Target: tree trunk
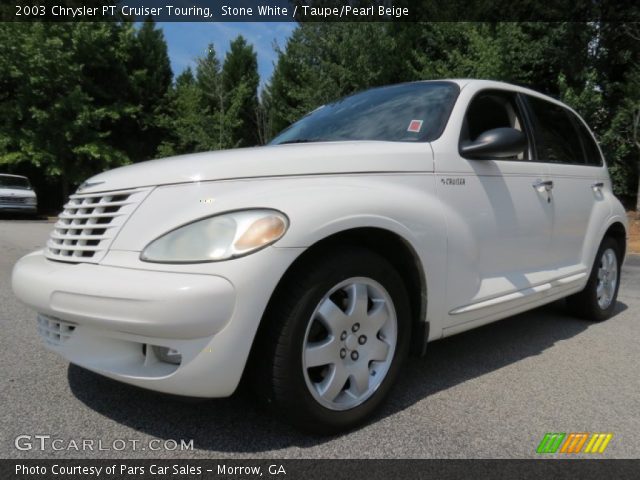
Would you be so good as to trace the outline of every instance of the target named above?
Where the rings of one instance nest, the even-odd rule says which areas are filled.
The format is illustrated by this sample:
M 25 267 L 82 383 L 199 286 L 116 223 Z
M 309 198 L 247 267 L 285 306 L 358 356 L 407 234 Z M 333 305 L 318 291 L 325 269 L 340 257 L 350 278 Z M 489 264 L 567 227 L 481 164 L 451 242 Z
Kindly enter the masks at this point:
M 255 112 L 257 127 L 259 143 L 261 146 L 267 143 L 271 136 L 271 131 L 269 119 L 268 114 L 266 110 L 263 105 L 258 105 Z
M 634 111 L 633 126 L 633 139 L 636 146 L 640 155 L 640 140 L 639 136 L 640 114 L 640 106 Z M 640 157 L 637 162 L 638 178 L 638 183 L 636 195 L 636 215 L 640 216 Z
M 636 206 L 635 211 L 636 209 L 636 214 L 640 219 L 640 160 L 638 163 L 638 184 L 636 198 Z

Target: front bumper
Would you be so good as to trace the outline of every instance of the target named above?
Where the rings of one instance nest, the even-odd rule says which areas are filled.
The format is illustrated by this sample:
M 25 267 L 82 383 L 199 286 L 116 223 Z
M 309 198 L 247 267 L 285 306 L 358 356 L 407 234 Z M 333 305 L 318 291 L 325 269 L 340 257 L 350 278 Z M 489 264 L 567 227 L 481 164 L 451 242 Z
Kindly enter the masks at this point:
M 37 213 L 37 205 L 17 204 L 4 204 L 0 203 L 0 212 L 20 213 L 29 214 L 33 214 Z
M 247 269 L 239 268 L 243 275 L 236 283 L 248 298 L 240 304 L 235 283 L 221 275 L 154 270 L 143 270 L 144 264 L 125 265 L 81 264 L 64 263 L 48 260 L 40 250 L 22 258 L 14 267 L 12 280 L 13 290 L 19 299 L 37 311 L 41 334 L 46 330 L 45 345 L 71 362 L 114 379 L 142 387 L 173 394 L 198 397 L 221 397 L 231 395 L 239 383 L 262 313 L 279 277 L 274 277 L 265 262 L 272 260 L 264 253 L 243 264 Z M 150 346 L 163 346 L 177 349 L 182 355 L 181 365 L 174 365 L 160 361 Z M 294 258 L 296 252 L 288 252 L 287 258 Z M 252 283 L 261 275 L 265 277 L 258 283 Z M 283 270 L 290 262 L 280 262 Z M 123 263 L 134 263 L 132 258 Z M 248 286 L 253 286 L 253 291 L 247 291 Z
M 13 286 L 15 294 L 25 303 L 42 313 L 84 326 L 99 328 L 135 335 L 184 340 L 208 337 L 217 333 L 225 326 L 232 314 L 235 302 L 235 291 L 230 282 L 222 277 L 207 275 L 194 275 L 130 269 L 84 263 L 74 264 L 51 261 L 38 252 L 22 258 L 14 267 Z

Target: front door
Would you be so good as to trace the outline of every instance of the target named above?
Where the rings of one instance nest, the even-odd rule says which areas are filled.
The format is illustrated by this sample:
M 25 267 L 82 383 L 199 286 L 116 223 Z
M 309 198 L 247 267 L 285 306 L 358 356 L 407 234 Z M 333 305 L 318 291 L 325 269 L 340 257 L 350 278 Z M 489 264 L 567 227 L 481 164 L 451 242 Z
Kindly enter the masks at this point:
M 449 241 L 447 299 L 450 317 L 449 325 L 457 325 L 511 308 L 529 294 L 532 287 L 544 283 L 548 278 L 551 265 L 546 255 L 551 243 L 552 211 L 545 183 L 549 181 L 546 163 L 531 162 L 531 148 L 526 153 L 510 159 L 476 160 L 464 158 L 457 152 L 447 155 L 437 152 L 436 181 L 447 219 Z M 460 141 L 473 140 L 484 131 L 501 127 L 511 127 L 525 132 L 531 143 L 531 138 L 517 95 L 512 92 L 492 89 L 477 92 L 467 107 L 460 134 Z

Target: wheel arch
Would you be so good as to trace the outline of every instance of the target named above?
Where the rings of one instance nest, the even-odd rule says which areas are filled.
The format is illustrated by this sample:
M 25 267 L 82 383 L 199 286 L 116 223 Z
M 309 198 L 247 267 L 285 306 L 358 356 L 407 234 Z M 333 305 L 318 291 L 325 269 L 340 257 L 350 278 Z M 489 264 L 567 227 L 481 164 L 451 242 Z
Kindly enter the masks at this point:
M 405 281 L 405 286 L 409 298 L 411 313 L 411 354 L 420 356 L 424 354 L 429 334 L 429 324 L 426 320 L 427 296 L 427 286 L 425 273 L 417 253 L 411 243 L 397 233 L 389 230 L 377 227 L 356 227 L 337 232 L 317 241 L 307 248 L 296 258 L 281 277 L 272 294 L 268 303 L 256 334 L 252 348 L 252 356 L 256 346 L 269 330 L 265 317 L 278 298 L 287 281 L 312 260 L 334 249 L 343 248 L 348 246 L 368 249 L 382 256 L 391 262 Z
M 626 252 L 627 242 L 627 234 L 626 229 L 622 222 L 615 221 L 608 227 L 602 239 L 609 237 L 614 239 L 617 243 L 619 247 L 621 256 L 620 259 L 621 263 L 624 260 Z

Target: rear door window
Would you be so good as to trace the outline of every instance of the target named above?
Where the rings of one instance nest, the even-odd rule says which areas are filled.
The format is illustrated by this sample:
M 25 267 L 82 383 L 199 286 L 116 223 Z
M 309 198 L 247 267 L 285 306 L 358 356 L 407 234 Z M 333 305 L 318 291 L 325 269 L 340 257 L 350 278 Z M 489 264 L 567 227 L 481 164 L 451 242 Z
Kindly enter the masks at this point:
M 534 118 L 535 143 L 538 160 L 553 163 L 592 165 L 600 163 L 598 150 L 586 129 L 570 111 L 558 105 L 533 96 L 526 96 L 529 107 Z M 591 140 L 591 145 L 587 144 L 586 136 Z

